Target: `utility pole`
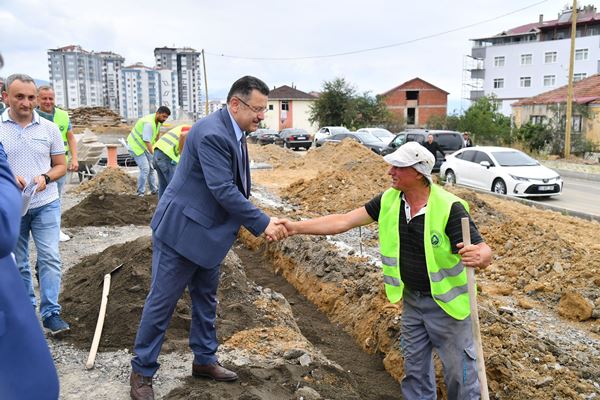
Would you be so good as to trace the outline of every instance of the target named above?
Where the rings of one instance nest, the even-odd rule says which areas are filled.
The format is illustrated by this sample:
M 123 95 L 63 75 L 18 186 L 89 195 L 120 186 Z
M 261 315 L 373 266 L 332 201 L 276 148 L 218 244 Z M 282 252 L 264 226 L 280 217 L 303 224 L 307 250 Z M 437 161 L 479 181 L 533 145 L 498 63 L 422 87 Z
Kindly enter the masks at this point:
M 209 108 L 208 92 L 207 77 L 206 72 L 205 57 L 205 53 L 203 48 L 202 51 L 202 57 L 204 74 L 205 94 L 205 116 L 208 116 Z
M 577 0 L 573 0 L 572 13 L 571 33 L 570 56 L 567 96 L 566 115 L 565 138 L 565 146 L 564 155 L 567 160 L 570 157 L 571 143 L 571 128 L 573 93 L 573 81 L 574 59 L 577 18 Z

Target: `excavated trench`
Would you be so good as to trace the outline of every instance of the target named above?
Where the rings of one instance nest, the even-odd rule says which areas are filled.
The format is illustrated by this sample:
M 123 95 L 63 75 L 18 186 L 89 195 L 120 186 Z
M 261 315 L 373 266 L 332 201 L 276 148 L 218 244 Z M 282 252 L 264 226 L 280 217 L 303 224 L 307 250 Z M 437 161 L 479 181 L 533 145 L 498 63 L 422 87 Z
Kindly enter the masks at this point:
M 303 335 L 329 359 L 338 364 L 351 375 L 357 384 L 356 388 L 362 399 L 382 400 L 387 399 L 398 399 L 400 395 L 400 388 L 398 383 L 388 374 L 383 365 L 381 353 L 368 354 L 359 347 L 353 337 L 345 331 L 344 327 L 339 324 L 331 322 L 317 307 L 301 294 L 280 274 L 275 273 L 271 262 L 260 249 L 252 250 L 244 246 L 236 246 L 235 251 L 242 261 L 248 278 L 263 287 L 267 287 L 282 294 L 290 304 L 298 326 Z

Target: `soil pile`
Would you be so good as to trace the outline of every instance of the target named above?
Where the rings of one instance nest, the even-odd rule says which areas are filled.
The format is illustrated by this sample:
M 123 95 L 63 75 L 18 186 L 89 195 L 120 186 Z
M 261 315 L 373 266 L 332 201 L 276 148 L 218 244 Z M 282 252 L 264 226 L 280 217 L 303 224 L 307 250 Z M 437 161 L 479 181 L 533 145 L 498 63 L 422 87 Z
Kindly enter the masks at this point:
M 282 147 L 272 144 L 266 145 L 264 146 L 256 144 L 248 144 L 248 152 L 251 160 L 255 162 L 267 163 L 275 168 L 280 167 L 284 167 L 292 163 L 292 161 L 299 158 L 300 156 L 290 149 L 286 149 Z
M 108 126 L 112 127 L 121 125 L 121 116 L 111 109 L 104 107 L 80 107 L 80 108 L 69 110 L 69 116 L 73 126 Z
M 88 195 L 85 199 L 62 214 L 62 225 L 66 227 L 99 226 L 149 225 L 158 201 L 157 196 L 151 196 L 139 197 L 133 194 L 122 194 L 106 193 L 95 191 Z
M 76 193 L 86 193 L 95 192 L 117 194 L 131 194 L 135 193 L 136 187 L 136 180 L 119 168 L 105 168 L 104 170 L 93 177 L 93 179 L 84 182 L 72 190 Z

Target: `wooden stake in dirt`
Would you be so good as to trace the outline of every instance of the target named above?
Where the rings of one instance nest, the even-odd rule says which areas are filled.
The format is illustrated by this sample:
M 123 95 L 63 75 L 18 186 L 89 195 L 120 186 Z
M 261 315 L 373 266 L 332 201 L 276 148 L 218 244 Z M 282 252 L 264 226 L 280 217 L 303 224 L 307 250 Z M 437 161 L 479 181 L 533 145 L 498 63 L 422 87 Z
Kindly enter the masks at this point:
M 481 400 L 489 400 L 489 395 L 485 367 L 480 330 L 478 311 L 475 282 L 474 268 L 470 267 L 467 267 L 467 275 L 469 296 L 473 338 L 476 351 L 476 363 L 481 395 Z M 469 218 L 465 217 L 461 219 L 463 242 L 465 247 L 471 244 L 469 221 Z
M 86 369 L 93 369 L 103 327 L 106 311 L 108 299 L 109 289 L 110 291 L 111 273 L 104 275 L 103 287 L 100 310 L 89 356 L 86 365 Z

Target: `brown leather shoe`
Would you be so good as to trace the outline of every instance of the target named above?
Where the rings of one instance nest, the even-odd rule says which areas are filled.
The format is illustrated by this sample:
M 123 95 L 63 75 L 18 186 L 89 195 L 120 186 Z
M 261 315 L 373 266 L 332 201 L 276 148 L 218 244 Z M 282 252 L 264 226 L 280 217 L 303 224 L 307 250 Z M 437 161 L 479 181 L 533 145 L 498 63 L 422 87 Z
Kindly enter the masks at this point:
M 130 387 L 131 385 L 130 395 L 132 400 L 154 400 L 154 394 L 152 386 L 152 377 L 145 377 L 138 373 L 132 371 L 130 378 Z
M 234 372 L 223 367 L 218 363 L 203 365 L 197 364 L 193 364 L 192 373 L 193 377 L 202 377 L 211 378 L 217 381 L 234 381 L 238 379 L 238 375 Z

